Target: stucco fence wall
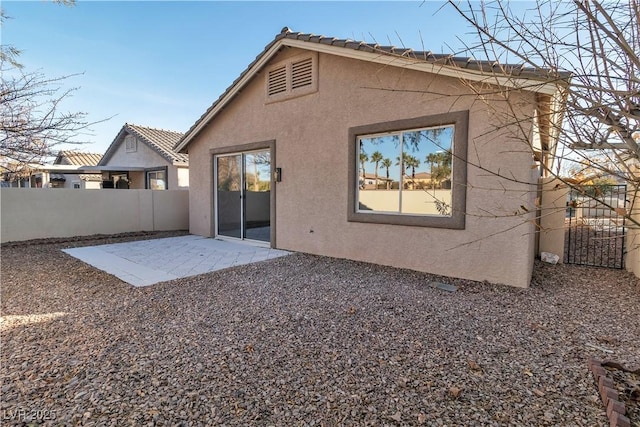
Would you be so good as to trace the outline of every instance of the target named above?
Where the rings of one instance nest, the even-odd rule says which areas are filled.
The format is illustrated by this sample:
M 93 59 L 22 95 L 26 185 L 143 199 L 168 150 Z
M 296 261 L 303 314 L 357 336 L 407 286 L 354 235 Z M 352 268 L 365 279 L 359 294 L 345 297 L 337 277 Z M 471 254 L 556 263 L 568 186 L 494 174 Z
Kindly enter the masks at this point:
M 411 213 L 437 215 L 439 214 L 435 201 L 438 200 L 451 206 L 451 190 L 424 190 L 403 190 L 402 197 L 402 211 L 405 213 Z M 377 211 L 387 211 L 391 207 L 398 207 L 399 194 L 398 190 L 361 190 L 357 196 L 363 210 L 363 207 Z
M 640 229 L 632 223 L 627 229 L 625 238 L 626 240 L 626 248 L 627 252 L 625 262 L 626 269 L 634 274 L 638 277 L 640 277 Z M 631 217 L 640 223 L 640 189 L 633 186 L 628 186 L 627 198 L 631 211 Z
M 569 187 L 558 180 L 550 178 L 541 180 L 542 190 L 540 213 L 540 232 L 539 252 L 547 252 L 559 255 L 561 263 L 564 255 L 565 218 L 566 210 L 566 203 L 568 199 Z M 625 265 L 627 270 L 640 277 L 640 230 L 634 225 L 629 225 L 626 230 L 625 240 L 626 244 Z M 637 198 L 638 192 L 631 187 L 627 192 L 627 200 L 631 201 L 632 210 L 630 215 L 640 222 L 640 202 Z M 589 214 L 590 207 L 596 206 L 595 201 L 583 209 L 579 208 L 577 216 Z M 612 213 L 611 217 L 615 219 L 616 215 Z
M 61 189 L 31 189 L 1 188 L 0 193 L 0 242 L 21 241 L 42 238 L 67 237 L 143 231 L 189 230 L 189 192 L 182 190 L 95 190 Z

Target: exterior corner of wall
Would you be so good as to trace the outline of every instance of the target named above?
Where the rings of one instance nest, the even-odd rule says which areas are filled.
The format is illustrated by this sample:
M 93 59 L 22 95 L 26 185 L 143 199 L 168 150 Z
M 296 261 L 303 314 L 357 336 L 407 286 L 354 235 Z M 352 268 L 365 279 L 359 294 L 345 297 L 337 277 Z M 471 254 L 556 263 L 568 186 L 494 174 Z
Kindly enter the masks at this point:
M 640 278 L 640 230 L 636 229 L 628 229 L 626 239 L 626 243 L 625 266 L 626 270 L 634 274 L 635 276 Z
M 538 230 L 539 238 L 539 253 L 546 252 L 552 253 L 558 255 L 561 259 L 564 252 L 564 239 L 565 233 L 564 226 L 566 210 L 566 204 L 567 196 L 570 190 L 566 185 L 556 178 L 542 178 L 541 181 L 542 188 L 540 206 L 540 229 Z

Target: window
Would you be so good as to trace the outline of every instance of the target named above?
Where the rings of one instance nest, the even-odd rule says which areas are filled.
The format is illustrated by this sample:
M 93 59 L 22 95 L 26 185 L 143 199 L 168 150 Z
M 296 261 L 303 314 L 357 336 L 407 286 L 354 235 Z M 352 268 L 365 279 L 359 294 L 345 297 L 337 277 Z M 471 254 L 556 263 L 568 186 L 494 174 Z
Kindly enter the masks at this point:
M 137 148 L 137 141 L 135 137 L 131 135 L 127 135 L 125 138 L 125 151 L 128 152 L 136 152 Z
M 468 111 L 444 114 L 356 127 L 350 129 L 350 158 L 349 221 L 461 229 L 465 226 L 466 188 L 466 170 Z
M 73 181 L 72 184 L 72 188 L 75 189 L 81 189 L 81 183 L 78 181 Z
M 266 71 L 266 90 L 267 102 L 272 102 L 304 95 L 317 91 L 317 54 L 313 53 L 299 55 L 274 65 Z
M 166 170 L 157 170 L 155 171 L 147 171 L 147 188 L 154 190 L 167 190 L 166 175 Z

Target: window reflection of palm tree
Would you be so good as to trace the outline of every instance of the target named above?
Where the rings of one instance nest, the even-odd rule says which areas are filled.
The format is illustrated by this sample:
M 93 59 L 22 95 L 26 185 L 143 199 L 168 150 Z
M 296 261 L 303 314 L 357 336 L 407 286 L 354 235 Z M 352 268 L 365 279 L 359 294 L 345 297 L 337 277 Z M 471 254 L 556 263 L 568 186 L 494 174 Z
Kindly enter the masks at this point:
M 430 165 L 430 180 L 432 184 L 432 188 L 435 192 L 434 170 L 434 166 L 438 161 L 438 157 L 437 153 L 429 153 L 426 157 L 425 161 L 429 163 Z
M 432 173 L 432 177 L 431 177 L 434 182 L 434 189 L 436 181 L 442 189 L 442 182 L 450 178 L 451 174 L 451 168 L 452 156 L 451 152 L 447 151 L 448 152 L 441 152 L 435 153 L 435 160 L 436 166 Z
M 379 163 L 383 160 L 383 156 L 382 155 L 379 151 L 375 151 L 371 156 L 370 160 L 375 164 L 375 188 L 377 191 L 378 187 L 378 175 Z
M 396 162 L 395 164 L 400 166 L 401 172 L 400 170 L 402 178 L 405 174 L 406 162 L 406 156 L 403 152 L 402 156 L 397 156 L 396 158 Z
M 386 158 L 384 158 L 381 163 L 382 167 L 386 169 L 386 179 L 387 177 L 386 186 L 388 190 L 390 186 L 390 180 L 389 169 L 392 165 L 392 161 L 390 159 Z
M 365 169 L 366 162 L 369 160 L 368 156 L 365 152 L 361 151 L 359 156 L 359 160 L 361 165 L 362 173 L 362 181 L 361 188 L 365 189 L 364 188 L 366 176 Z
M 405 155 L 405 161 L 406 167 L 411 168 L 411 185 L 412 189 L 415 189 L 415 169 L 420 166 L 420 162 L 416 157 L 409 155 Z

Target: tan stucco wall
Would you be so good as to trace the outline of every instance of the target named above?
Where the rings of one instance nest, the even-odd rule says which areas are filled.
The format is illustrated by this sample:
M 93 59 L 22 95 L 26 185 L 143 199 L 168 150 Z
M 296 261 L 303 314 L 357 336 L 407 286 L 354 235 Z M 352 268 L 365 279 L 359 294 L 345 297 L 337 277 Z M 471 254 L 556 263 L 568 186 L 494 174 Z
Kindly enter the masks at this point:
M 542 178 L 542 191 L 540 211 L 540 237 L 539 252 L 547 252 L 558 255 L 560 259 L 559 262 L 562 263 L 564 254 L 565 226 L 566 207 L 567 197 L 570 190 L 568 186 L 564 184 L 559 180 L 554 178 Z
M 139 190 L 120 191 L 116 190 L 46 189 L 1 188 L 0 193 L 0 242 L 19 241 L 41 238 L 64 237 L 141 231 L 180 230 L 188 229 L 188 191 L 174 190 L 163 191 Z
M 523 287 L 528 286 L 533 268 L 535 230 L 529 215 L 525 217 L 513 215 L 524 204 L 533 214 L 538 180 L 532 171 L 533 160 L 530 152 L 506 136 L 487 135 L 495 121 L 484 105 L 473 97 L 455 96 L 467 94 L 457 79 L 442 77 L 321 54 L 319 58 L 319 89 L 317 93 L 265 105 L 264 74 L 260 73 L 198 136 L 189 146 L 190 164 L 190 232 L 213 237 L 212 162 L 211 149 L 270 140 L 276 140 L 276 166 L 282 168 L 283 180 L 276 184 L 276 248 L 365 261 L 445 275 Z M 348 131 L 349 127 L 470 109 L 469 130 L 469 161 L 532 185 L 498 179 L 477 167 L 469 166 L 466 229 L 458 230 L 348 222 L 347 213 L 348 181 Z M 275 61 L 300 52 L 291 49 L 280 54 Z M 533 105 L 529 104 L 527 114 L 533 115 Z
M 101 174 L 95 174 L 94 177 L 99 180 L 95 181 L 86 181 L 82 179 L 79 174 L 64 174 L 65 180 L 63 188 L 73 189 L 73 183 L 75 182 L 80 183 L 81 189 L 101 189 Z
M 434 199 L 451 205 L 451 190 L 403 190 L 402 203 L 403 212 L 407 212 L 420 213 L 434 215 L 439 215 Z M 393 202 L 398 203 L 398 191 L 378 190 L 371 190 L 367 191 L 360 191 L 358 198 L 359 202 L 374 210 L 383 211 L 389 206 L 393 206 Z
M 628 229 L 626 239 L 627 245 L 627 252 L 625 260 L 625 265 L 627 270 L 631 272 L 636 276 L 640 278 L 640 230 L 633 228 L 635 229 Z
M 640 228 L 631 223 L 627 229 L 625 238 L 626 240 L 626 250 L 625 265 L 627 270 L 640 277 Z M 627 200 L 629 200 L 628 208 L 632 218 L 640 222 L 640 188 L 629 185 L 628 189 Z M 635 169 L 635 173 L 640 175 L 640 170 Z
M 168 161 L 155 151 L 147 146 L 146 144 L 138 140 L 136 151 L 127 153 L 124 141 L 119 145 L 108 160 L 106 165 L 111 166 L 120 166 L 124 165 L 134 167 L 145 167 L 145 168 L 168 165 Z

